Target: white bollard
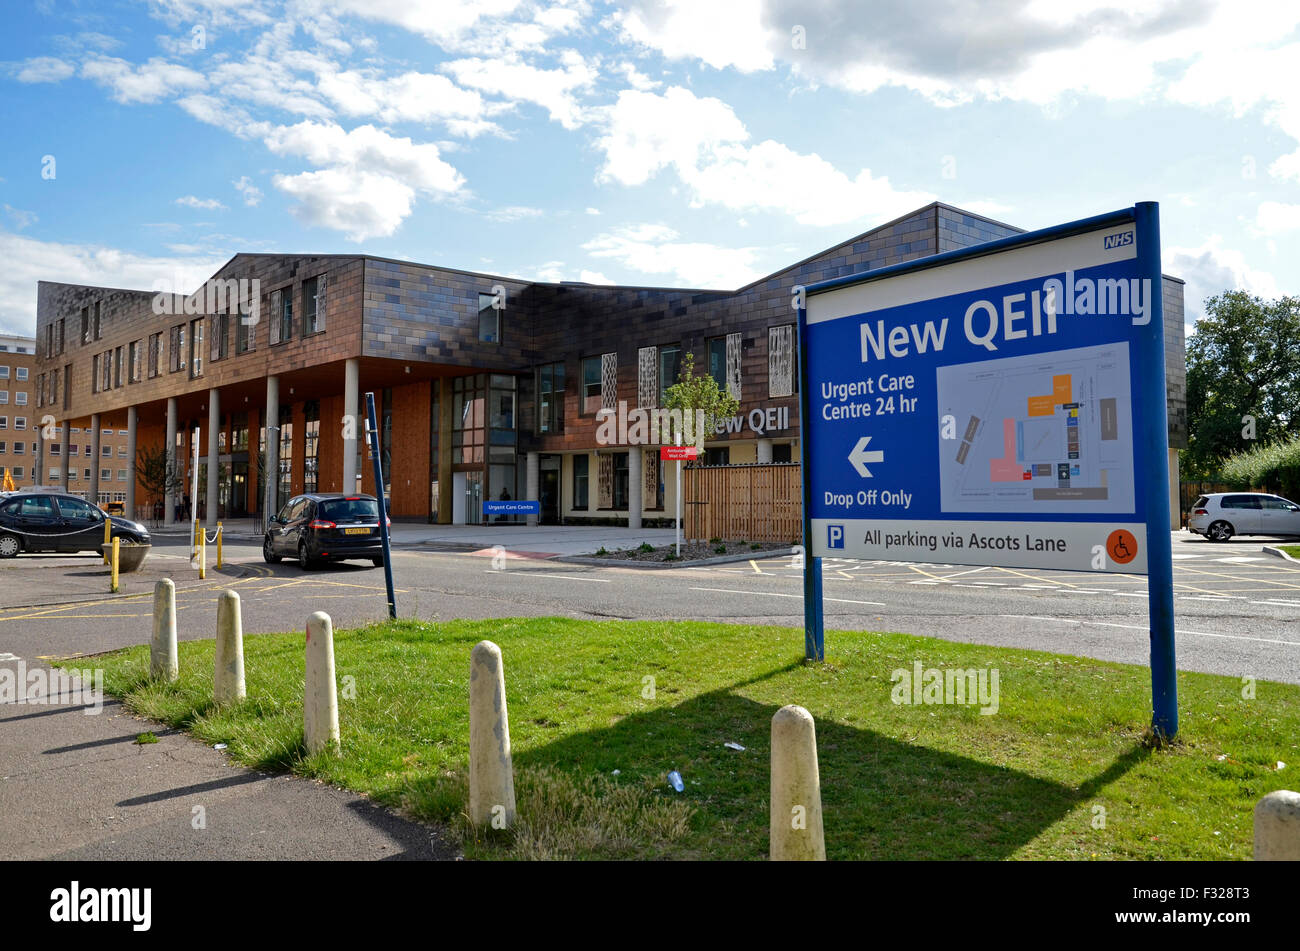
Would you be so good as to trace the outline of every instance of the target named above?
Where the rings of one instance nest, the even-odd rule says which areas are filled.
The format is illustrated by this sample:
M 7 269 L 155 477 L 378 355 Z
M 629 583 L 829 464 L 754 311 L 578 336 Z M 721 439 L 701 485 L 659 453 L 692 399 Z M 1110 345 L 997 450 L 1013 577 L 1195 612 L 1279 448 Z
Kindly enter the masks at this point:
M 805 708 L 787 704 L 772 717 L 771 732 L 770 838 L 770 859 L 774 861 L 808 860 L 825 861 L 825 850 L 814 718 Z
M 150 679 L 172 682 L 178 679 L 178 658 L 175 601 L 175 587 L 172 579 L 164 578 L 155 583 L 153 606 L 153 627 L 150 651 Z
M 239 593 L 227 589 L 219 596 L 215 655 L 214 700 L 219 704 L 241 700 L 246 696 L 242 639 L 242 625 Z
M 469 817 L 475 825 L 491 824 L 493 828 L 507 828 L 515 822 L 515 801 L 504 676 L 501 651 L 496 644 L 485 640 L 474 646 L 471 656 L 470 701 L 470 750 Z
M 1288 790 L 1278 790 L 1265 795 L 1257 804 L 1254 810 L 1254 860 L 1259 861 L 1300 861 L 1300 793 Z
M 332 623 L 328 613 L 315 611 L 308 619 L 306 633 L 305 687 L 304 710 L 304 736 L 308 753 L 316 753 L 328 748 L 338 752 L 340 744 Z

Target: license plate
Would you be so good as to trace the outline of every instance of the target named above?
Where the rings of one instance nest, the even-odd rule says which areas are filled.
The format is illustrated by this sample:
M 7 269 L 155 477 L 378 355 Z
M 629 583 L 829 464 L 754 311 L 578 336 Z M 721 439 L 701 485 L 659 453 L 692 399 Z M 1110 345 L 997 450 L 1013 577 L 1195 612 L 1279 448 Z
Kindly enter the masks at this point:
M 352 535 L 362 534 L 363 535 L 369 535 L 370 529 L 368 528 L 345 528 L 345 534 Z

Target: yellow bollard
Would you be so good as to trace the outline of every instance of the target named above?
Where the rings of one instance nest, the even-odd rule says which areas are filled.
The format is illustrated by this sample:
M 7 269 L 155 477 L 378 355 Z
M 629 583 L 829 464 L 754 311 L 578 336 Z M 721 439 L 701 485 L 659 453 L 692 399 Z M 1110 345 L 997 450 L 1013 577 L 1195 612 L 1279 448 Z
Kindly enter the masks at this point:
M 111 536 L 111 529 L 112 525 L 111 520 L 107 514 L 105 514 L 104 535 L 104 545 L 107 546 L 110 544 Z M 104 565 L 109 565 L 109 552 L 105 549 L 103 552 Z
M 201 536 L 198 543 L 198 568 L 200 580 L 205 580 L 206 576 L 206 553 L 205 538 Z
M 111 542 L 111 593 L 118 593 L 119 589 L 119 556 L 120 538 L 114 537 Z
M 223 541 L 222 522 L 218 520 L 216 532 L 217 554 L 217 560 L 216 565 L 217 569 L 223 568 Z

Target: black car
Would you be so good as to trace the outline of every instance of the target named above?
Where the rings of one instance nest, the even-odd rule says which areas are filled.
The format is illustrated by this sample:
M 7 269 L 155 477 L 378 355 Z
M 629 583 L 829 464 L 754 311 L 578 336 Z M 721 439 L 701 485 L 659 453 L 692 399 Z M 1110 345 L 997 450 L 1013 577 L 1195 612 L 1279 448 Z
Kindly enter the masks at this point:
M 382 535 L 378 521 L 380 505 L 372 495 L 348 495 L 341 493 L 308 493 L 290 499 L 271 521 L 264 538 L 263 557 L 266 562 L 275 563 L 286 557 L 295 557 L 303 569 L 311 569 L 324 562 L 369 559 L 376 568 L 383 565 Z
M 150 544 L 149 531 L 141 524 L 124 518 L 108 515 L 99 508 L 78 497 L 61 493 L 20 491 L 0 494 L 0 558 L 11 558 L 22 552 L 66 552 L 99 551 L 104 541 L 105 519 L 111 522 L 111 537 L 119 537 L 125 542 Z

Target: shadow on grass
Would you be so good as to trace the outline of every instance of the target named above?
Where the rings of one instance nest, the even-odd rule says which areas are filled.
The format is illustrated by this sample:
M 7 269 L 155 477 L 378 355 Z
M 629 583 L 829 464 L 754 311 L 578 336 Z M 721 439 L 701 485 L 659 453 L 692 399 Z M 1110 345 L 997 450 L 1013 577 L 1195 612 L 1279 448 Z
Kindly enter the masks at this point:
M 817 722 L 818 751 L 828 859 L 1005 859 L 1149 755 L 1139 744 L 1073 788 L 959 755 L 937 751 L 824 719 Z M 705 694 L 657 711 L 626 717 L 611 727 L 529 747 L 514 754 L 516 768 L 552 766 L 576 772 L 620 773 L 625 782 L 639 776 L 672 797 L 664 778 L 670 769 L 679 769 L 688 785 L 681 795 L 696 808 L 691 852 L 713 858 L 766 858 L 768 845 L 770 721 L 777 708 L 724 690 Z M 746 751 L 727 750 L 722 743 L 740 737 Z

